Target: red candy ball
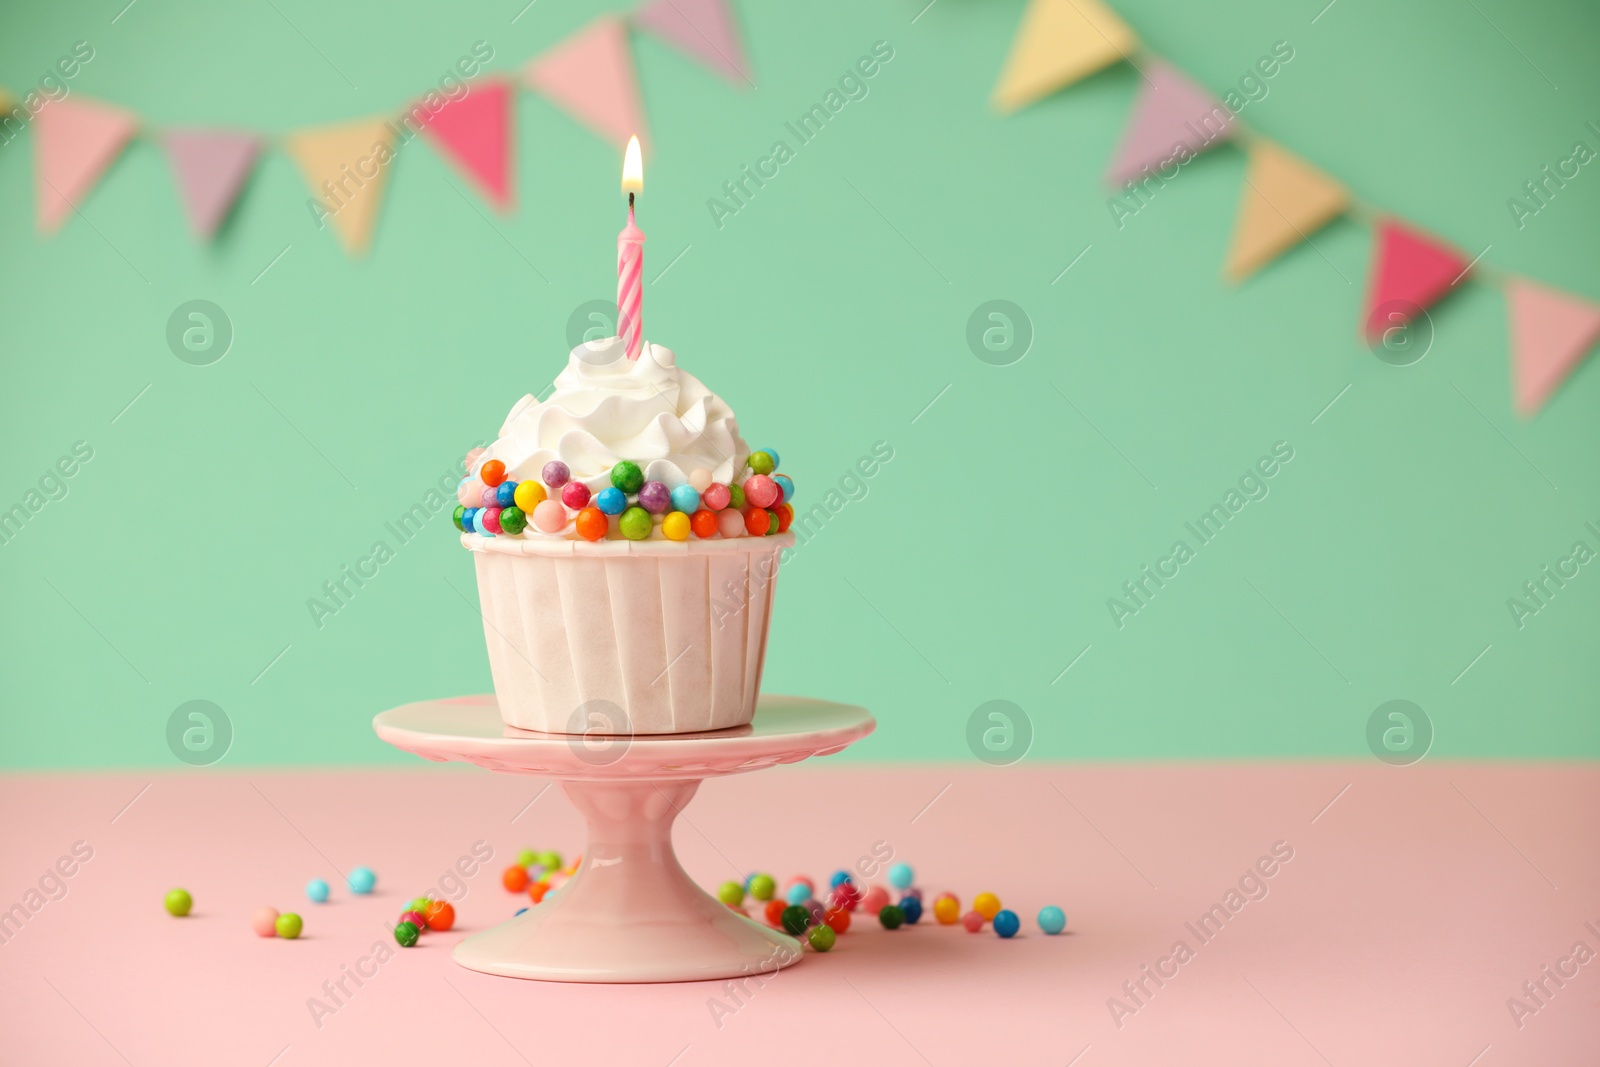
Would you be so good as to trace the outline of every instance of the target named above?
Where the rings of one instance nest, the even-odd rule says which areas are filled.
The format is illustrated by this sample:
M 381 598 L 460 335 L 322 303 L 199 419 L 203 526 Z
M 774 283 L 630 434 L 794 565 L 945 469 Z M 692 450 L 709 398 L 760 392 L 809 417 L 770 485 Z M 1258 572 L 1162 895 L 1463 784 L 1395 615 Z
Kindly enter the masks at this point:
M 961 921 L 963 925 L 968 932 L 975 933 L 980 932 L 983 928 L 986 921 L 982 915 L 976 911 L 969 911 L 963 916 Z
M 428 923 L 426 919 L 422 914 L 415 911 L 406 911 L 400 918 L 400 922 L 408 922 L 415 926 L 420 931 L 428 929 Z
M 561 491 L 562 502 L 570 509 L 577 510 L 584 508 L 590 501 L 591 492 L 588 486 L 580 481 L 571 481 L 566 484 Z
M 745 527 L 748 533 L 754 536 L 762 536 L 766 535 L 770 526 L 770 514 L 762 507 L 753 507 L 745 515 Z
M 451 929 L 455 920 L 455 912 L 453 907 L 448 901 L 430 900 L 425 909 L 425 917 L 429 928 L 441 931 L 447 931 Z
M 774 927 L 781 928 L 782 913 L 788 905 L 786 900 L 780 896 L 767 902 L 764 909 L 764 917 L 767 923 Z
M 731 499 L 731 495 L 728 485 L 721 483 L 713 482 L 701 493 L 701 500 L 705 507 L 713 511 L 720 511 L 728 507 Z
M 848 909 L 836 907 L 827 911 L 824 916 L 824 922 L 837 934 L 843 934 L 849 929 L 851 922 L 851 915 Z
M 708 539 L 716 536 L 718 529 L 717 516 L 715 512 L 703 508 L 694 513 L 691 517 L 691 529 L 696 536 L 702 539 Z
M 778 505 L 774 510 L 778 518 L 778 532 L 787 532 L 792 524 L 794 513 L 792 505 L 785 503 Z
M 526 870 L 520 866 L 512 866 L 505 869 L 502 876 L 502 881 L 506 890 L 513 892 L 520 892 L 527 888 L 529 879 Z
M 747 502 L 759 508 L 767 508 L 779 502 L 782 496 L 781 487 L 769 476 L 757 474 L 752 476 L 742 484 Z
M 478 473 L 479 479 L 487 486 L 494 487 L 499 485 L 505 480 L 506 472 L 504 463 L 498 460 L 490 460 L 482 464 Z

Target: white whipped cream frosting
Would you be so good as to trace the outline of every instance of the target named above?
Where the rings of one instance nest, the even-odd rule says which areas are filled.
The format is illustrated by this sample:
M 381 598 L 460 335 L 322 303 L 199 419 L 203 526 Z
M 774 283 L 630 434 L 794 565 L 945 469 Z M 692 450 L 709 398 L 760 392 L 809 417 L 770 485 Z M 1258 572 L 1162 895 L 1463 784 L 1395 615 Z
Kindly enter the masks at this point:
M 530 393 L 515 404 L 502 426 L 499 438 L 485 450 L 478 463 L 499 458 L 512 481 L 539 480 L 545 464 L 558 459 L 569 467 L 572 479 L 585 482 L 594 493 L 608 486 L 611 466 L 624 459 L 638 463 L 647 481 L 659 481 L 672 488 L 687 482 L 691 471 L 701 467 L 711 472 L 713 481 L 728 483 L 742 470 L 749 452 L 728 404 L 676 364 L 675 354 L 663 346 L 645 343 L 638 360 L 627 360 L 622 340 L 608 337 L 573 349 L 550 397 L 541 403 Z

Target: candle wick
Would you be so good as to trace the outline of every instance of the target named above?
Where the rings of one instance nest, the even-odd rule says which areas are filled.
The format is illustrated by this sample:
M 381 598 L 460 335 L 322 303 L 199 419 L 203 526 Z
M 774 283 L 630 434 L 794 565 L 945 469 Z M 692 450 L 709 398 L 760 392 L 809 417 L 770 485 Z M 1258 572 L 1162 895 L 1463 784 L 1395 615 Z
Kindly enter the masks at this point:
M 635 195 L 634 192 L 630 191 L 628 195 L 628 205 L 631 210 L 634 206 Z

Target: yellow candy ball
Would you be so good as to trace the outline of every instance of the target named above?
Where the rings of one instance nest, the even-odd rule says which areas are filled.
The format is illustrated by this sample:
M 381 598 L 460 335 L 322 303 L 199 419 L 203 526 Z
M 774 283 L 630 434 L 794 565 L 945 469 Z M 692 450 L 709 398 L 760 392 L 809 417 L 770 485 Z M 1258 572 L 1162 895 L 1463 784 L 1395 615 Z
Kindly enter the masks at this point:
M 935 917 L 940 924 L 947 925 L 956 924 L 960 919 L 960 908 L 959 901 L 952 897 L 943 897 L 936 901 L 933 908 Z
M 684 541 L 690 536 L 691 522 L 688 515 L 680 511 L 673 511 L 666 516 L 662 523 L 662 531 L 664 536 L 675 541 Z
M 974 898 L 973 907 L 986 921 L 992 921 L 994 917 L 1001 909 L 1001 902 L 995 894 L 985 892 L 979 894 Z
M 526 514 L 531 515 L 535 507 L 547 499 L 547 494 L 544 486 L 535 480 L 520 481 L 514 492 L 514 503 Z

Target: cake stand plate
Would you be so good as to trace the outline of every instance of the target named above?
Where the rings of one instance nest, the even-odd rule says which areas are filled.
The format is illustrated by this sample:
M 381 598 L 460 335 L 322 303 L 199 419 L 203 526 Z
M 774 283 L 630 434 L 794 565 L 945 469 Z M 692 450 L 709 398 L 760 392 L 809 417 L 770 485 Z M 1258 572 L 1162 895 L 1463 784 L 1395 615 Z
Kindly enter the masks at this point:
M 750 725 L 706 733 L 612 737 L 536 733 L 503 725 L 493 696 L 475 696 L 410 704 L 376 715 L 373 728 L 384 742 L 434 761 L 466 761 L 494 771 L 545 776 L 559 781 L 587 823 L 588 839 L 579 869 L 568 882 L 518 917 L 460 941 L 452 954 L 456 962 L 472 970 L 510 977 L 569 982 L 620 983 L 718 979 L 773 971 L 802 959 L 800 942 L 750 919 L 702 891 L 679 866 L 670 836 L 673 822 L 706 778 L 742 773 L 837 752 L 874 730 L 874 718 L 859 707 L 792 697 L 762 696 Z

